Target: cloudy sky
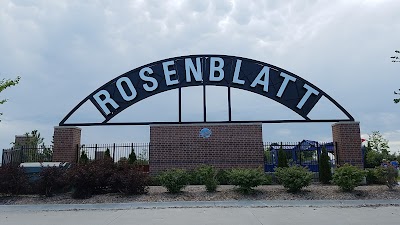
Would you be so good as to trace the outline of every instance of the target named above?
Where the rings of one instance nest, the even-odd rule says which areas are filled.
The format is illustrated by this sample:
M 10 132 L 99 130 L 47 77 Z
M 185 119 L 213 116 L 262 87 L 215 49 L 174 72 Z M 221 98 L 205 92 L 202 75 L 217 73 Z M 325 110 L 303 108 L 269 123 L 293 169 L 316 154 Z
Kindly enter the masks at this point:
M 9 147 L 15 136 L 37 129 L 50 145 L 53 129 L 74 106 L 96 89 L 119 75 L 142 65 L 167 58 L 192 54 L 221 54 L 245 57 L 272 64 L 296 74 L 320 88 L 342 105 L 361 125 L 362 136 L 366 137 L 374 131 L 380 131 L 389 142 L 392 151 L 400 151 L 400 105 L 393 104 L 394 90 L 400 89 L 400 63 L 390 63 L 396 49 L 400 49 L 400 0 L 346 0 L 236 1 L 157 1 L 131 0 L 121 1 L 99 0 L 94 1 L 66 0 L 0 0 L 0 78 L 14 78 L 21 75 L 20 84 L 1 93 L 0 98 L 10 99 L 0 110 L 3 114 L 0 124 L 0 149 Z M 298 119 L 299 117 L 290 110 L 269 99 L 235 89 L 232 94 L 234 119 Z M 170 91 L 152 97 L 129 108 L 115 118 L 114 122 L 157 121 L 177 119 L 177 91 Z M 330 123 L 302 124 L 263 124 L 264 141 L 297 141 L 305 139 L 328 141 L 332 139 Z M 105 126 L 99 127 L 83 127 L 82 143 L 145 142 L 149 140 L 149 126 Z M 183 89 L 183 120 L 196 121 L 202 118 L 202 99 L 201 88 Z M 226 89 L 209 87 L 208 92 L 208 113 L 210 120 L 222 120 L 227 118 L 226 101 Z M 316 118 L 334 118 L 336 112 L 322 101 L 309 113 Z M 92 122 L 99 114 L 89 108 L 73 119 L 79 122 Z

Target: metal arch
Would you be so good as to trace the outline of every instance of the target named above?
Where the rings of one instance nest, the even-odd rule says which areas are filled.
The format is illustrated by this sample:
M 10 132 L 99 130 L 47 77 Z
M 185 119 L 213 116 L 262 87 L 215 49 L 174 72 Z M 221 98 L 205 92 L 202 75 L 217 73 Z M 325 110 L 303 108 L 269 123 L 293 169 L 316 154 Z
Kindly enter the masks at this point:
M 61 126 L 83 126 L 106 125 L 142 125 L 166 123 L 173 124 L 200 123 L 198 122 L 181 122 L 181 87 L 198 86 L 202 85 L 204 90 L 206 85 L 223 86 L 228 88 L 229 121 L 206 121 L 206 116 L 204 116 L 204 122 L 211 123 L 240 123 L 257 122 L 266 123 L 301 122 L 327 122 L 350 121 L 354 121 L 354 119 L 342 106 L 326 93 L 311 83 L 295 74 L 273 65 L 263 62 L 251 59 L 240 57 L 225 55 L 190 55 L 186 56 L 182 56 L 165 59 L 150 63 L 134 69 L 119 76 L 111 80 L 97 89 L 85 98 L 68 113 L 59 124 Z M 157 93 L 151 94 L 135 102 L 129 103 L 121 110 L 113 112 L 111 117 L 107 118 L 104 112 L 99 110 L 105 119 L 102 123 L 65 123 L 71 116 L 75 112 L 86 102 L 91 101 L 99 109 L 99 107 L 92 101 L 93 95 L 97 93 L 101 90 L 114 83 L 120 78 L 136 72 L 146 67 L 151 67 L 159 65 L 165 62 L 182 60 L 189 58 L 200 58 L 204 60 L 211 58 L 212 57 L 218 57 L 231 60 L 237 59 L 263 67 L 268 67 L 278 72 L 287 74 L 310 86 L 319 92 L 318 98 L 315 101 L 309 112 L 323 95 L 328 99 L 346 115 L 349 119 L 342 119 L 312 120 L 289 107 L 280 101 L 265 95 L 261 94 L 253 89 L 246 88 L 236 85 L 232 85 L 232 82 L 225 82 L 228 84 L 216 83 L 211 83 L 203 78 L 207 76 L 204 69 L 202 69 L 202 76 L 203 76 L 201 84 L 183 86 L 180 72 L 176 70 L 179 81 L 178 85 L 173 87 L 158 91 Z M 304 118 L 304 120 L 269 120 L 247 121 L 232 121 L 231 117 L 230 94 L 230 88 L 232 87 L 248 91 L 249 91 L 269 98 L 284 105 Z M 108 123 L 109 120 L 131 105 L 154 95 L 167 91 L 176 89 L 179 88 L 179 122 L 137 122 L 115 123 Z M 206 66 L 206 61 L 202 61 L 202 68 Z M 203 107 L 205 111 L 205 101 L 203 101 L 204 106 Z M 178 68 L 174 63 L 174 69 Z M 250 73 L 255 71 L 244 71 Z

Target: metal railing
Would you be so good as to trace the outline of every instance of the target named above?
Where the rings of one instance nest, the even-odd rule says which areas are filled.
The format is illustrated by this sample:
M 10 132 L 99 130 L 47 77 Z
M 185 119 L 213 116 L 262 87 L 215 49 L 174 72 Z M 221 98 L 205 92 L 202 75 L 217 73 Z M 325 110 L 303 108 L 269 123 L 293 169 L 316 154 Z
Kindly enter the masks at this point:
M 30 146 L 22 146 L 14 147 L 10 149 L 3 149 L 2 156 L 2 165 L 13 164 L 18 164 L 28 162 L 51 162 L 53 157 L 53 146 L 47 146 L 44 145 L 36 147 Z
M 319 158 L 322 151 L 322 147 L 325 147 L 331 159 L 331 164 L 334 165 L 334 144 L 331 142 L 320 142 L 304 140 L 300 142 L 268 142 L 264 143 L 264 156 L 265 172 L 274 172 L 274 168 L 278 166 L 278 153 L 281 146 L 284 152 L 285 152 L 288 163 L 294 165 L 294 164 L 308 167 L 310 171 L 315 172 L 319 172 Z
M 115 143 L 111 144 L 85 144 L 80 146 L 78 150 L 78 162 L 84 150 L 89 160 L 95 160 L 104 158 L 108 149 L 111 158 L 116 162 L 122 161 L 124 160 L 128 160 L 129 156 L 132 152 L 135 152 L 138 164 L 148 164 L 149 156 L 149 143 L 126 143 L 118 144 Z

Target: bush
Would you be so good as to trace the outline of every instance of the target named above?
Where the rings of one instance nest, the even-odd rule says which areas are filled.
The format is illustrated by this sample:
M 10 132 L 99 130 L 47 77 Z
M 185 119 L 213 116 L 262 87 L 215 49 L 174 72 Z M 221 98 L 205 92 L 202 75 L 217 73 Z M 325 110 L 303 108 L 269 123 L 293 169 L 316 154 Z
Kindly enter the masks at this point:
M 323 146 L 319 161 L 319 181 L 324 184 L 329 184 L 332 179 L 331 167 L 330 163 L 330 159 L 329 157 L 326 149 L 325 146 Z
M 218 186 L 217 174 L 217 170 L 213 167 L 209 165 L 205 165 L 200 167 L 196 170 L 197 177 L 201 184 L 205 185 L 207 192 L 215 192 Z
M 94 191 L 95 187 L 95 175 L 89 164 L 79 164 L 69 170 L 67 174 L 68 180 L 71 186 L 72 190 L 72 197 L 80 199 L 89 198 L 91 197 Z
M 395 186 L 399 185 L 398 184 L 397 179 L 398 175 L 398 171 L 394 166 L 390 165 L 386 167 L 384 167 L 383 172 L 384 170 L 383 176 L 383 180 L 384 178 L 385 183 L 391 191 Z
M 278 163 L 277 167 L 281 167 L 280 168 L 284 167 L 288 167 L 288 162 L 286 154 L 284 150 L 283 149 L 282 144 L 278 152 Z
M 116 173 L 116 166 L 111 158 L 104 158 L 104 159 L 92 161 L 87 164 L 79 164 L 69 170 L 68 175 L 68 180 L 72 188 L 72 198 L 90 198 L 93 194 L 110 192 L 110 177 Z
M 221 169 L 219 170 L 218 171 L 216 177 L 218 181 L 218 183 L 222 185 L 226 185 L 230 184 L 229 181 L 229 171 L 227 170 Z
M 148 174 L 138 169 L 134 166 L 127 164 L 122 164 L 118 166 L 117 170 L 110 178 L 110 184 L 113 191 L 122 193 L 128 195 L 140 194 L 144 194 L 148 192 L 149 179 Z
M 50 167 L 42 168 L 42 170 L 39 175 L 39 179 L 36 182 L 35 186 L 38 193 L 47 197 L 51 197 L 54 193 L 61 192 L 67 185 L 66 179 L 65 176 L 65 172 L 62 168 L 53 166 L 55 167 Z
M 384 172 L 384 167 L 379 166 L 375 168 L 367 168 L 366 171 L 366 180 L 368 184 L 386 184 L 384 177 L 385 175 L 384 176 L 385 170 Z
M 366 176 L 366 172 L 354 166 L 347 164 L 345 164 L 336 170 L 333 176 L 333 183 L 339 186 L 342 191 L 349 192 L 353 191 L 355 187 L 356 187 L 360 184 L 363 179 L 364 176 Z
M 182 189 L 187 186 L 189 180 L 189 176 L 186 170 L 178 169 L 172 169 L 161 173 L 158 177 L 158 179 L 161 185 L 165 187 L 170 193 L 177 193 L 181 192 Z
M 133 149 L 132 147 L 131 152 L 128 157 L 128 163 L 130 164 L 134 164 L 137 160 L 137 159 L 134 148 Z
M 229 173 L 228 175 L 230 184 L 237 186 L 239 191 L 244 194 L 248 194 L 252 192 L 254 187 L 256 187 L 263 184 L 267 178 L 267 177 L 261 169 L 232 169 Z
M 82 151 L 80 156 L 79 163 L 84 164 L 88 163 L 89 161 L 89 159 L 85 151 Z
M 25 193 L 29 191 L 30 191 L 30 186 L 27 175 L 24 173 L 23 168 L 22 168 L 17 165 L 3 165 L 0 169 L 0 193 L 16 195 Z
M 294 193 L 300 191 L 302 188 L 310 185 L 312 180 L 312 173 L 307 169 L 303 167 L 295 165 L 295 166 L 288 167 L 284 168 L 276 168 L 275 173 L 276 176 L 282 185 L 286 188 L 288 192 Z
M 104 153 L 104 158 L 111 158 L 111 156 L 109 148 L 108 147 Z

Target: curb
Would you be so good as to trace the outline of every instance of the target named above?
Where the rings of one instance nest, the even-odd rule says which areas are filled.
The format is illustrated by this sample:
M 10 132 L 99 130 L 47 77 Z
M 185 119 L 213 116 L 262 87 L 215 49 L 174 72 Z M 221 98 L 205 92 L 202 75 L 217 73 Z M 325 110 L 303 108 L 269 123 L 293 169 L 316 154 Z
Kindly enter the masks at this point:
M 165 202 L 144 202 L 122 203 L 112 203 L 90 204 L 50 204 L 28 205 L 0 205 L 0 212 L 42 211 L 65 211 L 88 210 L 121 210 L 144 209 L 156 209 L 179 208 L 258 208 L 281 207 L 373 207 L 396 206 L 400 206 L 400 199 L 398 200 L 296 200 L 258 201 L 245 200 L 235 201 L 203 201 L 193 202 L 187 201 Z

